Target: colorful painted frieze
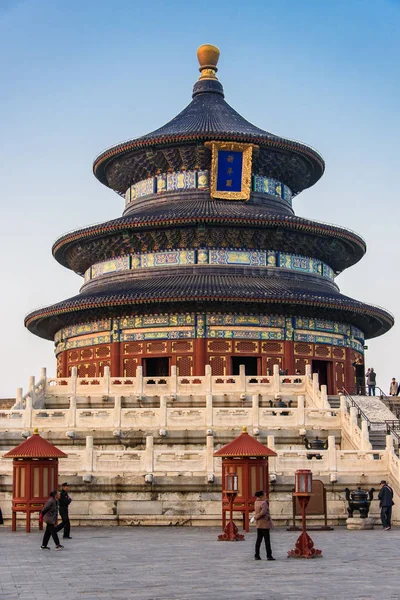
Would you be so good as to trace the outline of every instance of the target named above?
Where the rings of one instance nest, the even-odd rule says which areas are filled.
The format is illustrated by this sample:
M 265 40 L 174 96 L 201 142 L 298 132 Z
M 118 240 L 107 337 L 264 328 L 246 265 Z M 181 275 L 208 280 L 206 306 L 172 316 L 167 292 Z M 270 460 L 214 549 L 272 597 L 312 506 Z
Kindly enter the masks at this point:
M 74 325 L 64 328 L 58 332 L 55 336 L 55 341 L 59 341 L 73 337 L 87 334 L 92 333 L 111 330 L 111 319 L 105 319 L 87 323 Z

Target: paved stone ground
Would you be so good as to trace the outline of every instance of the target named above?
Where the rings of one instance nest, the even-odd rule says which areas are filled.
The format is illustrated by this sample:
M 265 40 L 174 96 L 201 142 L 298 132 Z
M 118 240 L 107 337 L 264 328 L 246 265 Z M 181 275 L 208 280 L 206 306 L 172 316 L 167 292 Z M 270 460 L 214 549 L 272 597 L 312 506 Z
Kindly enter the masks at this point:
M 218 530 L 212 528 L 140 527 L 128 528 L 73 528 L 73 540 L 65 540 L 65 551 L 55 551 L 51 540 L 51 551 L 40 551 L 41 534 L 37 531 L 30 534 L 20 531 L 13 533 L 8 528 L 0 527 L 0 600 L 46 600 L 50 599 L 75 600 L 133 599 L 138 600 L 249 600 L 334 599 L 400 599 L 400 529 L 384 532 L 380 529 L 369 531 L 348 531 L 342 527 L 330 532 L 311 532 L 316 547 L 323 550 L 323 558 L 309 560 L 287 559 L 287 550 L 293 547 L 298 533 L 275 528 L 272 533 L 272 544 L 276 562 L 258 561 L 253 560 L 255 529 L 248 533 L 244 542 L 230 543 L 217 542 Z

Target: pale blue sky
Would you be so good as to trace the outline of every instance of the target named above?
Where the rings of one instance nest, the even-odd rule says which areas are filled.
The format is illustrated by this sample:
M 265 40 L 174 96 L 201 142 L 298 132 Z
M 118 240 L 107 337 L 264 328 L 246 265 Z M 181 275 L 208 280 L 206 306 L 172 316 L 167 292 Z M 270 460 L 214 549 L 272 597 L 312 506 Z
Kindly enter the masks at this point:
M 227 101 L 250 121 L 273 133 L 305 142 L 316 148 L 326 160 L 326 173 L 318 184 L 294 200 L 296 214 L 349 227 L 365 237 L 368 245 L 367 257 L 336 280 L 344 294 L 387 308 L 399 318 L 399 217 L 397 184 L 399 127 L 400 2 L 395 0 L 335 0 L 227 1 L 193 3 L 173 0 L 141 2 L 122 0 L 113 4 L 102 0 L 71 0 L 67 3 L 54 0 L 0 0 L 0 193 L 2 211 L 0 308 L 3 319 L 3 334 L 0 349 L 0 397 L 11 396 L 20 385 L 26 389 L 29 374 L 39 375 L 40 366 L 47 366 L 50 376 L 56 374 L 52 343 L 33 336 L 23 328 L 24 315 L 38 306 L 50 304 L 76 294 L 80 286 L 80 278 L 57 264 L 50 254 L 53 241 L 66 231 L 119 216 L 123 208 L 121 198 L 97 182 L 92 173 L 93 158 L 106 147 L 150 131 L 164 124 L 190 102 L 193 82 L 198 78 L 196 48 L 204 42 L 220 46 L 219 78 L 224 85 Z M 400 377 L 400 363 L 397 358 L 397 326 L 389 334 L 368 343 L 367 364 L 378 372 L 378 384 L 386 389 L 392 376 Z

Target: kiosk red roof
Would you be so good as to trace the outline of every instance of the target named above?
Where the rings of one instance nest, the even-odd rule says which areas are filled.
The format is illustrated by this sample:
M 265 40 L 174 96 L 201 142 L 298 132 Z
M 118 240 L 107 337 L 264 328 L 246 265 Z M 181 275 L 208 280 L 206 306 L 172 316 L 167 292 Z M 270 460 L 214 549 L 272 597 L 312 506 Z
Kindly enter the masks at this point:
M 262 456 L 277 456 L 276 452 L 275 452 L 259 442 L 248 434 L 245 426 L 242 433 L 232 441 L 215 452 L 213 456 L 224 457 L 239 457 Z
M 66 458 L 68 455 L 40 436 L 37 429 L 35 429 L 33 435 L 13 449 L 6 453 L 2 458 Z

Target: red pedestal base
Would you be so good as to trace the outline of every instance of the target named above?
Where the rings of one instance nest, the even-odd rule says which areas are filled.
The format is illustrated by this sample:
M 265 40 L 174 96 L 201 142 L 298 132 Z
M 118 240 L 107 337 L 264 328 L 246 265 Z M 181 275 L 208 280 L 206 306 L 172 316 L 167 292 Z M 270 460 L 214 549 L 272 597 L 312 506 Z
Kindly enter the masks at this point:
M 318 549 L 314 548 L 314 543 L 310 536 L 308 535 L 306 531 L 303 531 L 297 540 L 295 545 L 295 549 L 288 551 L 288 557 L 299 558 L 314 558 L 322 555 L 322 551 Z
M 242 541 L 245 539 L 244 535 L 238 533 L 238 529 L 234 522 L 230 521 L 231 522 L 228 522 L 223 531 L 223 533 L 218 536 L 218 540 L 221 541 Z

